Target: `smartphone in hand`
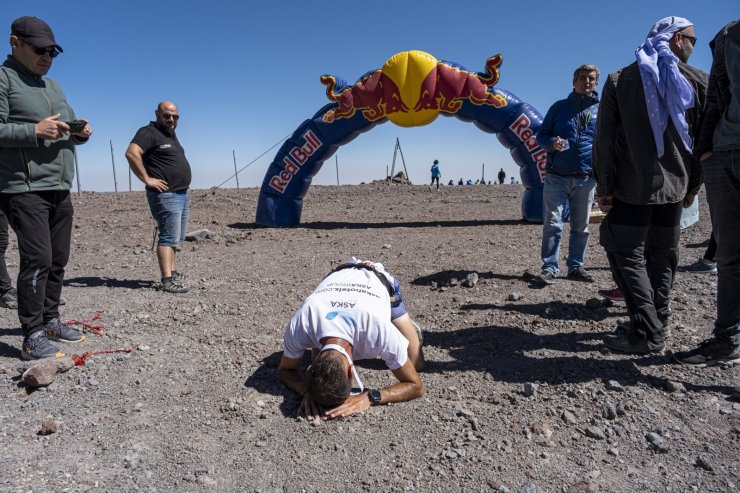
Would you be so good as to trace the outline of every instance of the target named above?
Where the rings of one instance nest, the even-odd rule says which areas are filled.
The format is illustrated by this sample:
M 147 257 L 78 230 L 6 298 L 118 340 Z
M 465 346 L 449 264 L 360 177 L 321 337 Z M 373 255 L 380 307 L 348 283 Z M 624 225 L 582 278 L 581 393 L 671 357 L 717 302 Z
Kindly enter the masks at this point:
M 86 124 L 86 122 L 81 120 L 73 120 L 75 121 L 65 122 L 69 127 L 70 129 L 70 133 L 75 133 L 79 132 L 83 130 Z

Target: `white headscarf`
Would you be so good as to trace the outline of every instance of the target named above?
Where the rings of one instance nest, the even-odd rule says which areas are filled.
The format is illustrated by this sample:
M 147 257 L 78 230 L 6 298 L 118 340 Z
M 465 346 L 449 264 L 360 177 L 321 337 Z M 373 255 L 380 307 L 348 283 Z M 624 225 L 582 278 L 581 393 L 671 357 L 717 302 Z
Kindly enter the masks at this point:
M 660 19 L 651 29 L 645 42 L 637 49 L 635 53 L 641 76 L 649 118 L 659 158 L 664 154 L 664 133 L 667 127 L 668 117 L 672 119 L 686 149 L 692 152 L 693 144 L 685 117 L 685 111 L 694 106 L 694 92 L 692 87 L 678 68 L 678 57 L 670 50 L 669 43 L 674 33 L 693 25 L 688 19 L 673 16 Z

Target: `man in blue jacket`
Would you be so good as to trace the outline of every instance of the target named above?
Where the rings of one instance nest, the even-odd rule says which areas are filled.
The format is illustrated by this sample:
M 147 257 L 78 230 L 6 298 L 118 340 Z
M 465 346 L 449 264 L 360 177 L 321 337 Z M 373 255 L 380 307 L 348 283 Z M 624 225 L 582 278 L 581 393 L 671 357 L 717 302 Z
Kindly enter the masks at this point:
M 595 89 L 598 83 L 599 71 L 595 65 L 586 64 L 578 67 L 574 72 L 573 91 L 566 99 L 557 102 L 549 109 L 537 134 L 537 141 L 543 148 L 549 150 L 543 189 L 543 232 L 541 255 L 543 263 L 541 273 L 536 279 L 542 285 L 553 284 L 557 275 L 563 224 L 562 216 L 565 203 L 570 203 L 570 230 L 569 249 L 567 261 L 568 279 L 593 283 L 593 277 L 584 269 L 585 257 L 589 234 L 588 226 L 596 182 L 592 175 L 591 153 L 599 101 Z

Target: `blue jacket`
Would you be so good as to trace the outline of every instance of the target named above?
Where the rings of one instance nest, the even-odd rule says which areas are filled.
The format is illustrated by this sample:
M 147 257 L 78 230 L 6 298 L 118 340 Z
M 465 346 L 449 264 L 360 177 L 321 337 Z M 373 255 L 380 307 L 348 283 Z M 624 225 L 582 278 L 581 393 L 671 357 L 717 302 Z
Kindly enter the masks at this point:
M 434 177 L 441 177 L 441 173 L 439 164 L 433 164 L 433 165 L 431 168 L 431 176 Z
M 573 92 L 566 99 L 558 101 L 550 107 L 536 135 L 539 145 L 548 151 L 548 161 L 545 169 L 547 173 L 567 176 L 574 175 L 584 175 L 592 173 L 592 150 L 598 110 L 598 94 L 595 90 L 590 96 Z M 558 136 L 569 141 L 569 148 L 563 151 L 552 152 L 552 144 Z

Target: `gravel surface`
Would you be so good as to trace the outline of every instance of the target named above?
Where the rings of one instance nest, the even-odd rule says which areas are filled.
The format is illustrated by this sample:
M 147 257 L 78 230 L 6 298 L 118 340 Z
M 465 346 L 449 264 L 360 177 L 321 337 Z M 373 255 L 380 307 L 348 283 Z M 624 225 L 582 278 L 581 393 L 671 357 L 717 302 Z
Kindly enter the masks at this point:
M 62 346 L 68 354 L 127 348 L 133 352 L 89 356 L 86 364 L 57 375 L 52 385 L 34 391 L 19 380 L 28 365 L 19 359 L 21 337 L 15 312 L 0 309 L 0 491 L 393 491 L 448 492 L 736 491 L 739 483 L 740 403 L 727 395 L 739 383 L 737 367 L 688 368 L 673 364 L 668 356 L 630 357 L 606 351 L 600 342 L 626 314 L 624 306 L 605 304 L 595 290 L 612 286 L 606 258 L 598 244 L 598 225 L 593 225 L 588 267 L 598 280 L 594 285 L 559 278 L 555 284 L 538 290 L 529 280 L 538 273 L 541 226 L 520 222 L 521 186 L 445 186 L 437 193 L 427 187 L 374 183 L 357 186 L 313 186 L 305 200 L 302 226 L 289 229 L 255 228 L 253 221 L 258 189 L 193 192 L 190 230 L 209 229 L 212 237 L 184 244 L 177 267 L 188 276 L 189 293 L 176 295 L 154 291 L 158 268 L 151 247 L 153 225 L 143 193 L 87 193 L 75 198 L 76 216 L 71 259 L 67 268 L 62 319 L 85 320 L 100 312 L 101 336 L 89 333 L 84 343 Z M 300 399 L 281 385 L 276 375 L 285 324 L 331 265 L 352 255 L 383 262 L 400 280 L 410 313 L 424 329 L 426 395 L 412 402 L 372 408 L 367 414 L 314 425 L 295 416 Z M 679 273 L 675 283 L 670 350 L 692 346 L 709 335 L 715 313 L 716 275 Z M 681 266 L 702 255 L 711 228 L 702 194 L 702 221 L 681 235 Z M 363 382 L 372 387 L 388 385 L 394 378 L 377 360 L 358 363 Z M 15 238 L 7 256 L 12 276 L 18 272 Z

